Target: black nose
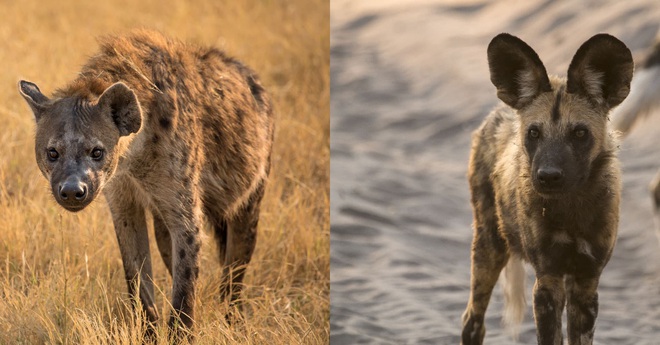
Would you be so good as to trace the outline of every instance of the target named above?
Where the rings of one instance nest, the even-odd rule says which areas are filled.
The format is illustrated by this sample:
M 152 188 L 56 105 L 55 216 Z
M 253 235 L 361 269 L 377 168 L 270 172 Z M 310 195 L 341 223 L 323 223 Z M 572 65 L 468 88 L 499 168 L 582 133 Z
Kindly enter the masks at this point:
M 67 201 L 84 201 L 87 196 L 87 186 L 83 183 L 77 179 L 67 179 L 59 188 L 59 193 L 62 200 Z
M 548 187 L 559 186 L 563 180 L 564 176 L 563 172 L 561 169 L 553 167 L 541 167 L 537 172 L 538 179 L 540 183 Z

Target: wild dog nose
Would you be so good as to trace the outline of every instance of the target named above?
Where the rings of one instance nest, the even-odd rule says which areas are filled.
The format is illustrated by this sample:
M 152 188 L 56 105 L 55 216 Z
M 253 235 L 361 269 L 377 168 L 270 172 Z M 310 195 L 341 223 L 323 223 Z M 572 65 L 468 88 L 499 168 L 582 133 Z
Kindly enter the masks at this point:
M 87 186 L 78 179 L 67 179 L 59 188 L 59 193 L 62 200 L 67 201 L 74 201 L 72 200 L 80 201 L 84 201 L 87 196 Z
M 562 182 L 564 176 L 562 170 L 557 168 L 551 167 L 544 167 L 539 169 L 537 172 L 538 179 L 541 184 L 548 186 L 554 186 Z

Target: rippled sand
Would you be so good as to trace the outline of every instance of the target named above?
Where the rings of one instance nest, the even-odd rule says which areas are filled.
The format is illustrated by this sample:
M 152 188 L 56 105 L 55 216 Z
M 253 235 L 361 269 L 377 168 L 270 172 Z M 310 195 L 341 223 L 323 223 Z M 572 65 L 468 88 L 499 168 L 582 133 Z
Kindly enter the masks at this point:
M 433 2 L 424 0 L 355 2 L 348 0 L 331 1 L 331 88 L 331 344 L 459 344 L 462 313 L 468 299 L 472 215 L 466 178 L 470 134 L 498 101 L 487 71 L 486 45 L 498 32 L 509 32 L 522 38 L 537 51 L 550 73 L 564 74 L 576 49 L 595 33 L 608 32 L 622 39 L 631 49 L 637 61 L 653 41 L 660 24 L 660 4 L 656 1 L 593 1 Z M 651 201 L 646 187 L 660 166 L 660 116 L 654 116 L 635 128 L 621 146 L 624 180 L 619 240 L 612 258 L 601 279 L 599 312 L 595 344 L 660 344 L 660 246 L 653 226 Z M 513 344 L 500 325 L 503 298 L 497 286 L 486 317 L 486 344 Z M 529 306 L 519 342 L 525 344 L 535 343 L 535 330 Z M 531 301 L 532 275 L 528 267 L 528 305 Z

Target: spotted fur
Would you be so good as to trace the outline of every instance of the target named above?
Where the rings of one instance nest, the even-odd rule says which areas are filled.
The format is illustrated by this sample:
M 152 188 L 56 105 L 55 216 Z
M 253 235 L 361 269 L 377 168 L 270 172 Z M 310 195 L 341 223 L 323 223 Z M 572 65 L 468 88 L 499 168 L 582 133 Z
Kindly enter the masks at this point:
M 173 278 L 171 328 L 181 325 L 185 328 L 193 326 L 195 286 L 199 271 L 200 231 L 204 214 L 214 230 L 225 276 L 224 285 L 218 288 L 232 303 L 238 299 L 244 272 L 254 250 L 260 205 L 269 171 L 274 121 L 269 97 L 255 73 L 246 66 L 217 49 L 187 44 L 151 31 L 139 30 L 120 36 L 100 39 L 100 51 L 89 59 L 76 79 L 47 98 L 34 83 L 20 81 L 19 90 L 33 111 L 37 125 L 35 150 L 38 166 L 51 184 L 53 195 L 62 206 L 73 212 L 83 209 L 102 192 L 108 202 L 116 231 L 130 293 L 139 298 L 150 322 L 157 320 L 146 220 L 147 213 L 153 215 L 156 240 L 161 256 Z
M 611 108 L 619 104 L 628 95 L 633 67 L 630 51 L 621 41 L 609 35 L 599 34 L 586 41 L 578 50 L 569 67 L 567 79 L 547 76 L 545 68 L 535 52 L 523 41 L 508 34 L 500 34 L 493 39 L 487 50 L 492 83 L 497 87 L 498 96 L 505 104 L 495 109 L 474 133 L 468 173 L 474 214 L 474 234 L 472 246 L 471 293 L 463 319 L 462 344 L 482 344 L 485 334 L 484 317 L 494 286 L 504 266 L 519 274 L 507 274 L 507 280 L 506 302 L 516 302 L 506 306 L 505 319 L 507 325 L 515 329 L 516 323 L 522 321 L 523 303 L 512 294 L 523 292 L 525 275 L 520 273 L 519 260 L 527 261 L 534 269 L 536 278 L 533 290 L 533 307 L 539 345 L 562 345 L 562 310 L 567 306 L 569 344 L 592 344 L 598 307 L 597 289 L 599 278 L 612 253 L 616 239 L 621 185 L 619 166 L 616 156 L 616 138 L 608 130 L 607 117 Z

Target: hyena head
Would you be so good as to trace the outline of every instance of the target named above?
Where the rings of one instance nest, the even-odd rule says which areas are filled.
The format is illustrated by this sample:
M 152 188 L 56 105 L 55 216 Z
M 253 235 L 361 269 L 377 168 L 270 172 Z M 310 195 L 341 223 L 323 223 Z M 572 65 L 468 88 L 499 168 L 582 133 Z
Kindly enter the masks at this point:
M 141 128 L 141 112 L 139 103 L 134 92 L 122 83 L 116 83 L 106 89 L 98 98 L 91 100 L 86 97 L 76 96 L 50 99 L 43 95 L 35 84 L 25 81 L 19 81 L 19 90 L 33 111 L 36 122 L 36 141 L 35 148 L 37 164 L 45 177 L 49 180 L 54 197 L 61 206 L 72 212 L 80 211 L 92 202 L 115 171 L 121 153 L 118 145 L 120 137 L 136 133 Z
M 498 98 L 517 111 L 519 122 L 519 142 L 524 176 L 529 176 L 536 191 L 544 196 L 551 197 L 574 191 L 585 185 L 589 179 L 596 161 L 612 154 L 615 145 L 607 130 L 608 114 L 611 109 L 623 101 L 629 93 L 633 70 L 633 61 L 629 49 L 619 40 L 607 34 L 598 34 L 589 39 L 578 49 L 569 66 L 566 80 L 548 77 L 545 67 L 534 50 L 521 40 L 508 34 L 500 34 L 493 39 L 487 49 L 491 80 L 497 89 Z

